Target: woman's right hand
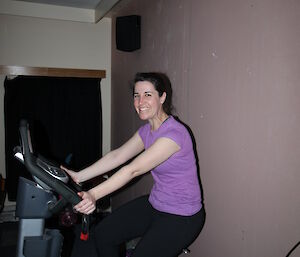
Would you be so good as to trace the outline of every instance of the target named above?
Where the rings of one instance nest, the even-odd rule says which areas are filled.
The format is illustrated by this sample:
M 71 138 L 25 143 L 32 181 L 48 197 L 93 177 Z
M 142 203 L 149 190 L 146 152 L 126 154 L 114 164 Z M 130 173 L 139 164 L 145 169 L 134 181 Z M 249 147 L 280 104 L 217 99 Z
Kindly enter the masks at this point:
M 66 172 L 72 179 L 76 184 L 79 184 L 81 182 L 79 178 L 79 173 L 77 172 L 71 171 L 73 170 L 68 169 L 65 167 L 61 165 L 60 168 Z
M 83 214 L 91 214 L 96 208 L 96 201 L 93 195 L 89 192 L 78 192 L 78 197 L 79 195 L 82 199 L 83 200 L 76 205 L 74 207 L 75 210 Z

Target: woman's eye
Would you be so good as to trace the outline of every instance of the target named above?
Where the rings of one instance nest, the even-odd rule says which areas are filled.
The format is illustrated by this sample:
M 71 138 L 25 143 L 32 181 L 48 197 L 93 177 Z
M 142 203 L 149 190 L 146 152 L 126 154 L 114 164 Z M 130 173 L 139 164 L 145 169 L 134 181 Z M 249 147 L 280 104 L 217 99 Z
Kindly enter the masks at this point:
M 134 99 L 138 98 L 139 96 L 140 95 L 134 94 Z

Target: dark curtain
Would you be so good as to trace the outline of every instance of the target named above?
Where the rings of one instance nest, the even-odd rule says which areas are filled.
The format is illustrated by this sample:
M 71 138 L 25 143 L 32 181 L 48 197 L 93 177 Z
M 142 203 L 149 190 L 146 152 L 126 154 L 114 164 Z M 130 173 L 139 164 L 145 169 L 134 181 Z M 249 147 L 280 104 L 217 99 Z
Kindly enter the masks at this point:
M 23 165 L 16 160 L 13 156 L 13 148 L 20 144 L 18 127 L 20 119 L 24 118 L 29 121 L 34 151 L 51 160 L 55 161 L 59 164 L 64 164 L 73 169 L 78 170 L 90 164 L 99 158 L 102 154 L 102 141 L 101 143 L 102 128 L 100 79 L 45 77 L 19 76 L 11 80 L 6 78 L 4 83 L 5 91 L 4 101 L 5 123 L 5 152 L 8 199 L 11 201 L 16 201 L 18 178 L 20 176 L 31 178 Z

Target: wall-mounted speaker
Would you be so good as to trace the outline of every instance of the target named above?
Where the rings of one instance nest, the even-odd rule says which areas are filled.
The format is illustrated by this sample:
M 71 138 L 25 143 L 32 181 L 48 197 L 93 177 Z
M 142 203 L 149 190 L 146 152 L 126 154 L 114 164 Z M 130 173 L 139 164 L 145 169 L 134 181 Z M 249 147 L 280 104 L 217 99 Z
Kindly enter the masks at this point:
M 118 50 L 130 52 L 140 49 L 141 45 L 141 17 L 137 15 L 132 15 L 128 16 L 116 17 L 116 46 Z

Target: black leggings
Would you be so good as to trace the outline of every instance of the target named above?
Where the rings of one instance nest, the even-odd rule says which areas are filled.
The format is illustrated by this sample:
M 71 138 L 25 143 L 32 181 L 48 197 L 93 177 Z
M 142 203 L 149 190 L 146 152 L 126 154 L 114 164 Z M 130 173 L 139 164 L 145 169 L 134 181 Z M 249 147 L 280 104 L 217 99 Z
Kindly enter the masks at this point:
M 204 208 L 197 213 L 191 216 L 184 216 L 169 214 L 155 210 L 148 201 L 148 196 L 143 196 L 124 205 L 102 220 L 96 227 L 95 232 L 98 257 L 119 257 L 119 245 L 134 238 L 142 237 L 137 245 L 133 253 L 132 257 L 174 257 L 179 255 L 182 251 L 182 249 L 188 247 L 197 237 L 203 228 L 205 220 L 205 213 Z

